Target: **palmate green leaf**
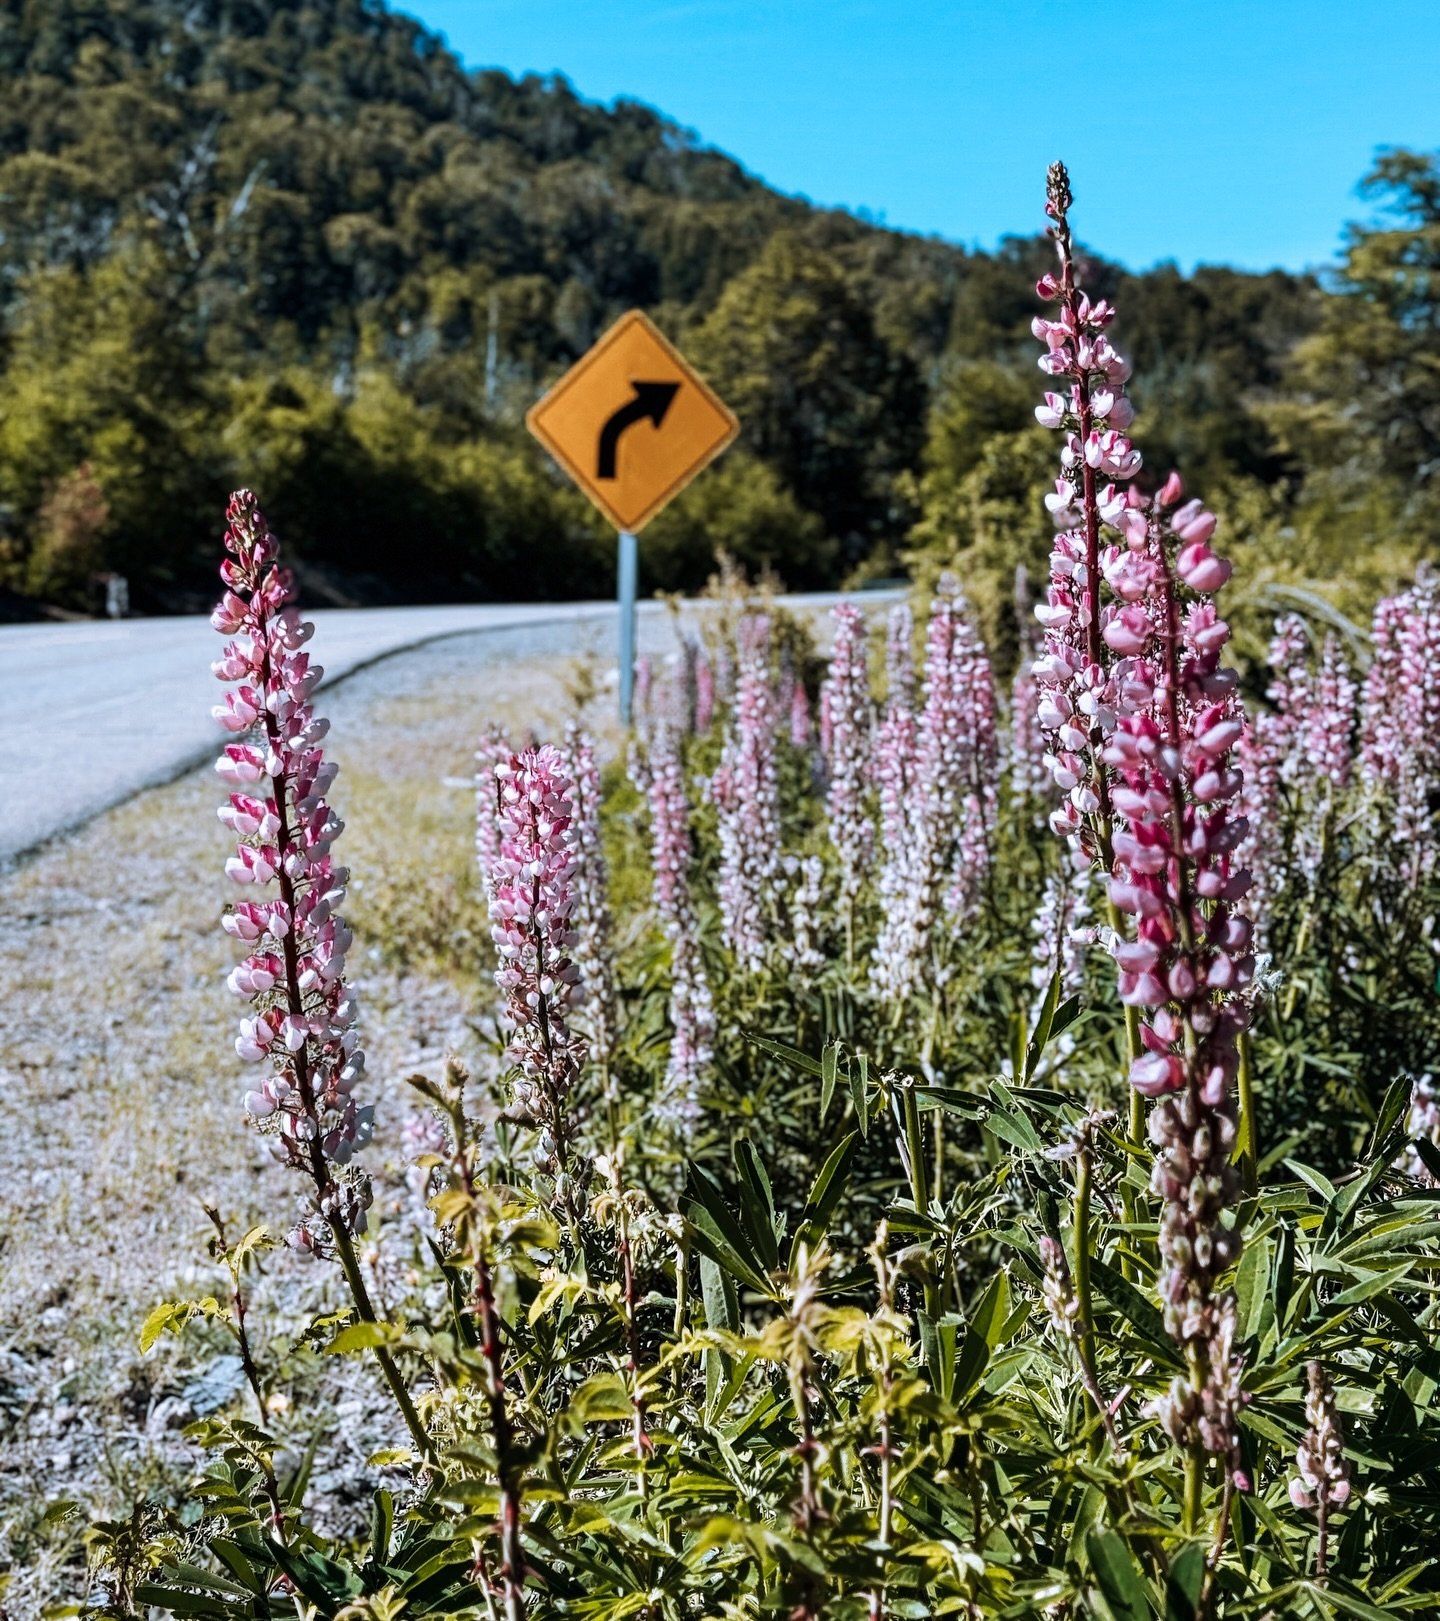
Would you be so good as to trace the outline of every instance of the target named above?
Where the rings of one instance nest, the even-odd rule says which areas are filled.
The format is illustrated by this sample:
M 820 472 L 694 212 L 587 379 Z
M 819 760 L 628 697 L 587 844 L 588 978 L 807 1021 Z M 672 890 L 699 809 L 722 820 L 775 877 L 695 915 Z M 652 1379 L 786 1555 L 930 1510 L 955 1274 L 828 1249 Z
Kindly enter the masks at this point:
M 851 1098 L 862 1139 L 868 1139 L 870 1123 L 869 1074 L 869 1059 L 867 1054 L 859 1053 L 850 1067 L 850 1084 Z M 878 1107 L 883 1110 L 883 1100 Z
M 1011 1315 L 1011 1293 L 1008 1273 L 1002 1269 L 995 1273 L 976 1306 L 968 1324 L 959 1352 L 953 1362 L 954 1371 L 942 1393 L 947 1398 L 961 1404 L 980 1381 L 1001 1338 L 1002 1332 Z
M 1049 1039 L 1063 983 L 1062 972 L 1057 968 L 1050 978 L 1036 1016 L 1036 1020 L 1025 1053 L 1023 1065 L 1019 1072 L 1024 1082 L 1030 1082 Z
M 1235 1286 L 1239 1331 L 1241 1340 L 1257 1338 L 1265 1323 L 1269 1301 L 1269 1290 L 1272 1250 L 1269 1237 L 1247 1241 L 1236 1275 Z
M 1292 1158 L 1287 1158 L 1283 1162 L 1288 1169 L 1317 1193 L 1327 1205 L 1333 1203 L 1338 1195 L 1332 1182 L 1320 1172 Z

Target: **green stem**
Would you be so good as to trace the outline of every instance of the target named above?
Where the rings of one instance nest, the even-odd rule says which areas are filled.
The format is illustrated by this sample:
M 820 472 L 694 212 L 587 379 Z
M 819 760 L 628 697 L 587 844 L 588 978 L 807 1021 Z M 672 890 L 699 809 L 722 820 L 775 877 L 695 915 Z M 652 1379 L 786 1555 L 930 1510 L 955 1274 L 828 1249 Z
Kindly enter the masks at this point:
M 1203 1508 L 1205 1452 L 1196 1444 L 1187 1452 L 1185 1464 L 1184 1529 L 1188 1535 L 1195 1535 L 1199 1530 Z
M 1238 1095 L 1239 1099 L 1242 1183 L 1245 1195 L 1253 1197 L 1258 1190 L 1258 1121 L 1256 1113 L 1253 1072 L 1253 1052 L 1250 1031 L 1241 1031 L 1238 1042 Z
M 913 1082 L 907 1079 L 902 1084 L 902 1107 L 912 1198 L 916 1211 L 922 1214 L 928 1210 L 930 1199 L 928 1188 L 924 1136 Z M 942 1312 L 941 1297 L 937 1279 L 932 1245 L 923 1285 L 924 1309 L 932 1324 L 937 1322 Z M 938 1363 L 938 1334 L 931 1337 L 927 1360 L 932 1380 L 938 1384 L 941 1373 Z
M 1078 1309 L 1078 1340 L 1081 1357 L 1093 1379 L 1095 1371 L 1094 1358 L 1093 1304 L 1091 1278 L 1091 1249 L 1090 1230 L 1091 1198 L 1091 1166 L 1088 1152 L 1082 1152 L 1077 1156 L 1073 1222 L 1073 1255 L 1072 1266 Z
M 421 1455 L 431 1464 L 437 1461 L 433 1442 L 420 1419 L 408 1390 L 386 1346 L 375 1346 L 375 1355 L 408 1429 Z M 379 1321 L 368 1294 L 350 1236 L 341 1224 L 337 1222 L 330 1227 L 337 1255 L 361 1321 L 373 1324 Z

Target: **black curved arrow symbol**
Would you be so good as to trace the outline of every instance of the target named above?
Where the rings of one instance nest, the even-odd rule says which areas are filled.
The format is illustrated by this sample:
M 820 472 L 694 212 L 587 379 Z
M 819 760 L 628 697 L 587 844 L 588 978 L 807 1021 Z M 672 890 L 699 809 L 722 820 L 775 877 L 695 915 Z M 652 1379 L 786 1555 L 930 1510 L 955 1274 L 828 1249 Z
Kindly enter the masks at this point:
M 627 427 L 647 418 L 658 429 L 662 424 L 673 400 L 681 385 L 676 382 L 644 382 L 631 380 L 634 398 L 614 411 L 604 425 L 599 436 L 596 475 L 598 479 L 614 480 L 617 476 L 617 454 L 619 439 Z

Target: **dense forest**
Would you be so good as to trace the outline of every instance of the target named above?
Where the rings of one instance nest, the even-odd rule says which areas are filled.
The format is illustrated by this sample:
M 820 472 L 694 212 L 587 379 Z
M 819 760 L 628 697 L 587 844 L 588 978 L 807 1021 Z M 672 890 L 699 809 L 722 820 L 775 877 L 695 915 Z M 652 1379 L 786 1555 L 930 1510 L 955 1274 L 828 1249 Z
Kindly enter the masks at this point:
M 86 610 L 104 571 L 123 572 L 141 611 L 201 607 L 224 489 L 255 484 L 302 566 L 311 601 L 371 601 L 599 594 L 609 589 L 611 537 L 523 431 L 524 409 L 625 308 L 645 306 L 741 415 L 743 440 L 648 530 L 642 550 L 649 587 L 690 587 L 707 574 L 717 544 L 801 587 L 962 563 L 999 640 L 1017 561 L 1040 567 L 1050 536 L 1032 496 L 1049 451 L 1034 422 L 1033 281 L 1050 250 L 1038 235 L 980 254 L 783 197 L 646 106 L 587 104 L 564 81 L 468 71 L 420 24 L 365 0 L 6 0 L 0 12 L 0 589 L 11 613 L 37 602 Z M 1154 469 L 1176 462 L 1224 513 L 1258 591 L 1372 596 L 1440 537 L 1440 161 L 1393 151 L 1369 178 L 1376 223 L 1353 229 L 1344 265 L 1328 286 L 1306 276 L 1163 267 L 1138 275 L 1094 259 L 1088 283 L 1122 302 L 1120 342 L 1136 363 L 1140 440 Z

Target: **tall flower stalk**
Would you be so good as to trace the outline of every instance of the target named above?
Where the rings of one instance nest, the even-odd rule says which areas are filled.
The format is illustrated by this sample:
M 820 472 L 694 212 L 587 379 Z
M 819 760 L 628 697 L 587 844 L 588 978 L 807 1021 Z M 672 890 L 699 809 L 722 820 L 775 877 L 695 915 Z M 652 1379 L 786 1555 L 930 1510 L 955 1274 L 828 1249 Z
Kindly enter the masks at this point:
M 843 603 L 834 610 L 835 634 L 830 666 L 823 687 L 828 736 L 826 759 L 828 778 L 826 806 L 830 839 L 838 857 L 840 894 L 846 923 L 847 960 L 853 961 L 855 909 L 869 869 L 874 841 L 874 826 L 869 808 L 870 759 L 874 710 L 870 699 L 865 620 L 855 606 Z
M 573 722 L 567 729 L 565 745 L 573 787 L 574 816 L 571 840 L 575 858 L 574 959 L 579 977 L 589 1054 L 605 1076 L 608 1101 L 610 1068 L 618 1025 L 618 993 L 616 984 L 607 868 L 603 846 L 600 817 L 602 789 L 593 736 Z
M 245 1096 L 245 1108 L 279 1160 L 300 1172 L 310 1184 L 304 1209 L 285 1242 L 301 1256 L 335 1255 L 363 1321 L 377 1321 L 353 1246 L 372 1200 L 369 1180 L 352 1156 L 371 1136 L 373 1107 L 356 1103 L 354 1092 L 364 1073 L 356 997 L 345 983 L 345 958 L 353 935 L 339 914 L 349 871 L 332 860 L 331 848 L 343 825 L 326 800 L 338 768 L 325 760 L 321 744 L 329 728 L 309 701 L 324 672 L 302 651 L 314 631 L 292 605 L 293 577 L 278 565 L 278 545 L 252 492 L 241 489 L 229 501 L 221 577 L 226 588 L 210 622 L 228 640 L 212 671 L 232 688 L 213 714 L 238 740 L 224 746 L 215 769 L 231 793 L 218 815 L 238 840 L 225 872 L 247 897 L 227 911 L 222 926 L 250 952 L 228 977 L 231 990 L 252 1004 L 235 1044 L 238 1056 L 269 1071 Z M 429 1457 L 432 1446 L 392 1357 L 379 1346 L 376 1356 L 419 1451 Z
M 494 979 L 505 998 L 505 1020 L 512 1034 L 507 1055 L 514 1068 L 514 1098 L 507 1115 L 538 1130 L 537 1163 L 559 1179 L 567 1173 L 572 1145 L 566 1104 L 584 1060 L 584 1043 L 570 1027 L 570 1014 L 577 997 L 579 974 L 572 955 L 578 939 L 572 922 L 576 902 L 573 780 L 564 753 L 550 745 L 523 750 L 497 769 L 502 837 L 493 870 L 491 907 L 493 936 L 500 960 Z
M 1436 824 L 1432 807 L 1440 798 L 1440 572 L 1422 565 L 1414 587 L 1377 605 L 1373 625 L 1374 657 L 1363 687 L 1361 771 L 1367 785 L 1390 802 L 1395 842 L 1405 849 L 1404 870 L 1411 885 L 1434 872 L 1437 858 Z
M 710 784 L 710 797 L 717 810 L 720 852 L 717 887 L 725 936 L 743 973 L 756 973 L 764 964 L 767 935 L 767 903 L 781 871 L 780 797 L 776 751 L 776 705 L 770 678 L 770 622 L 764 615 L 745 617 L 739 625 L 736 695 L 722 756 Z
M 1046 600 L 1035 611 L 1044 631 L 1043 648 L 1034 663 L 1040 725 L 1050 744 L 1046 760 L 1062 798 L 1050 815 L 1051 826 L 1105 871 L 1110 867 L 1113 814 L 1101 756 L 1123 698 L 1106 631 L 1124 609 L 1103 610 L 1101 598 L 1102 565 L 1118 549 L 1102 545 L 1102 529 L 1133 521 L 1125 487 L 1141 469 L 1141 456 L 1126 435 L 1135 411 L 1124 390 L 1132 368 L 1107 337 L 1115 312 L 1105 300 L 1091 300 L 1080 286 L 1068 216 L 1073 197 L 1065 165 L 1056 162 L 1048 173 L 1046 210 L 1059 262 L 1058 272 L 1042 276 L 1036 287 L 1040 297 L 1059 306 L 1054 317 L 1037 316 L 1031 330 L 1046 345 L 1039 367 L 1057 383 L 1034 413 L 1042 426 L 1062 432 L 1061 475 L 1045 501 L 1056 527 Z M 1132 1013 L 1126 1020 L 1128 1060 L 1140 1055 L 1138 1024 Z M 1144 1120 L 1137 1100 L 1131 1106 L 1131 1136 L 1140 1137 Z M 1122 919 L 1112 911 L 1111 924 L 1118 934 Z
M 690 870 L 693 856 L 683 766 L 675 740 L 663 733 L 655 742 L 647 763 L 645 789 L 650 805 L 654 903 L 672 954 L 670 1008 L 672 1038 L 663 1092 L 657 1108 L 662 1118 L 685 1134 L 690 1130 L 698 1113 L 698 1086 L 712 1059 L 715 1024 L 713 1004 L 698 939 L 698 924 L 690 882 Z
M 993 694 L 987 658 L 970 624 L 958 583 L 948 575 L 940 583 L 927 630 L 924 706 L 917 720 L 899 707 L 888 714 L 876 744 L 876 776 L 880 784 L 883 855 L 880 888 L 884 912 L 870 974 L 877 992 L 898 1003 L 912 995 L 928 972 L 932 983 L 943 983 L 944 965 L 934 960 L 938 926 L 947 898 L 955 927 L 972 912 L 989 867 L 987 818 L 993 818 L 997 761 Z
M 1253 974 L 1252 925 L 1241 909 L 1250 875 L 1232 859 L 1246 828 L 1235 804 L 1243 781 L 1232 756 L 1243 730 L 1234 674 L 1220 663 L 1229 632 L 1211 600 L 1231 570 L 1209 547 L 1216 520 L 1194 500 L 1178 507 L 1179 481 L 1173 477 L 1127 529 L 1127 551 L 1107 564 L 1107 578 L 1126 607 L 1106 628 L 1123 627 L 1121 682 L 1125 706 L 1101 757 L 1116 776 L 1111 903 L 1135 922 L 1135 937 L 1116 943 L 1120 999 L 1143 1013 L 1141 1054 L 1130 1067 L 1135 1093 L 1160 1100 L 1149 1116 L 1149 1135 L 1157 1150 L 1151 1189 L 1161 1199 L 1159 1293 L 1167 1327 L 1184 1354 L 1186 1367 L 1158 1408 L 1166 1430 L 1191 1455 L 1186 1514 L 1192 1526 L 1199 1510 L 1203 1455 L 1219 1455 L 1235 1469 L 1239 1447 L 1233 1299 L 1218 1281 L 1239 1256 L 1241 1235 L 1227 1219 L 1240 1189 L 1232 1162 L 1237 1130 L 1233 1092 L 1248 1004 L 1242 993 Z

